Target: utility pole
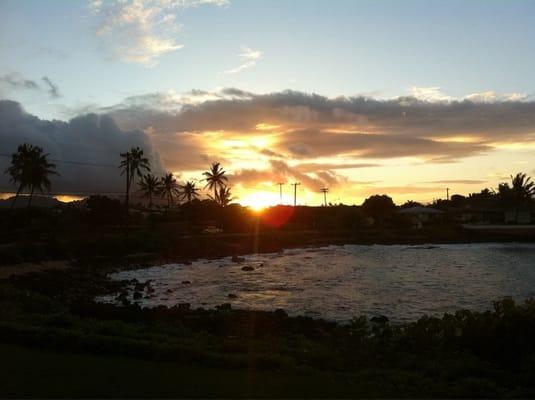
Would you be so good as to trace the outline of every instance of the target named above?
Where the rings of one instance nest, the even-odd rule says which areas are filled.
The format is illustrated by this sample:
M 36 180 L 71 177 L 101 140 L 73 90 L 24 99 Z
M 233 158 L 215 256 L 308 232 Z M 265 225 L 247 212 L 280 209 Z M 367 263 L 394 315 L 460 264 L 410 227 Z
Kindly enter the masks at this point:
M 282 205 L 282 186 L 285 184 L 283 183 L 277 183 L 278 187 L 279 185 L 280 197 L 280 205 Z
M 447 195 L 447 199 L 449 202 L 449 194 L 450 188 L 446 188 Z
M 295 182 L 297 183 L 293 183 L 290 185 L 294 186 L 294 208 L 296 205 L 296 196 L 297 186 L 301 184 L 300 182 Z
M 319 192 L 322 192 L 324 196 L 324 206 L 327 206 L 327 202 L 326 195 L 329 190 L 328 188 L 323 188 L 319 190 L 321 191 Z

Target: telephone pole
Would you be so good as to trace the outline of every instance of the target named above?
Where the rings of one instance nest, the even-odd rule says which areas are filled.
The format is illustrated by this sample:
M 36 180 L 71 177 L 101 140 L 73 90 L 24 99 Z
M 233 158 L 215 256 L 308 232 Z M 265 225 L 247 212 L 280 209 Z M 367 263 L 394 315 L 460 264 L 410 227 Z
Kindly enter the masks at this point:
M 327 206 L 327 202 L 326 195 L 329 190 L 328 188 L 323 188 L 319 190 L 321 191 L 319 192 L 322 192 L 324 196 L 324 206 Z
M 300 182 L 295 182 L 297 183 L 293 183 L 290 185 L 294 186 L 294 208 L 296 205 L 296 198 L 297 186 L 301 184 Z
M 450 188 L 446 188 L 447 195 L 447 199 L 449 202 L 449 194 Z
M 278 187 L 279 185 L 280 199 L 280 205 L 282 205 L 282 186 L 285 184 L 283 183 L 277 183 Z

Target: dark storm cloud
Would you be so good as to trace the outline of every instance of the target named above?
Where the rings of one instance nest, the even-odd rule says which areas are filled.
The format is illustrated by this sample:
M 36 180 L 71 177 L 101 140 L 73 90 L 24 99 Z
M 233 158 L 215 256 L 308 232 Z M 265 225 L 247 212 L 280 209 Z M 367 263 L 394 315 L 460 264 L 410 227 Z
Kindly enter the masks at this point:
M 140 130 L 125 131 L 120 129 L 110 116 L 93 114 L 81 115 L 67 122 L 42 120 L 25 112 L 17 101 L 0 100 L 0 146 L 3 154 L 10 154 L 16 151 L 18 145 L 25 142 L 40 146 L 49 154 L 51 159 L 58 160 L 57 165 L 61 177 L 53 179 L 53 192 L 115 192 L 123 190 L 124 182 L 117 167 L 120 161 L 119 153 L 123 152 L 133 146 L 139 146 L 144 149 L 156 173 L 163 172 L 158 153 L 153 149 L 149 136 Z M 0 174 L 0 184 L 1 188 L 10 188 L 7 175 Z M 0 157 L 0 168 L 3 173 L 9 162 L 9 158 Z M 59 161 L 94 164 L 99 166 L 78 165 L 71 163 L 64 163 Z

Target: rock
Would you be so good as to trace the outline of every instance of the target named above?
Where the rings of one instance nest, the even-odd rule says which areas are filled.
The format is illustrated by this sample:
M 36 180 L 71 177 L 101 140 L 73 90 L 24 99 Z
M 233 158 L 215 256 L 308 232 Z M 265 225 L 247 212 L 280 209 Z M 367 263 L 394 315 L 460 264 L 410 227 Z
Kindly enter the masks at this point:
M 229 293 L 228 296 L 229 299 L 234 299 L 238 298 L 238 295 L 231 293 Z
M 390 321 L 389 320 L 386 316 L 381 315 L 379 316 L 375 316 L 370 319 L 371 322 L 373 323 L 380 324 L 384 324 Z
M 168 289 L 167 288 L 166 293 L 171 293 L 174 291 L 172 289 Z
M 133 297 L 135 300 L 143 298 L 142 297 L 142 293 L 138 291 L 135 291 L 133 295 Z
M 145 288 L 145 284 L 140 283 L 136 283 L 134 287 L 134 289 L 136 292 L 139 291 L 143 291 Z
M 124 303 L 125 300 L 127 300 L 127 292 L 124 291 L 122 292 L 117 296 L 115 300 L 118 301 L 120 301 Z
M 232 262 L 239 263 L 245 261 L 245 258 L 241 257 L 238 257 L 237 255 L 233 255 L 231 260 Z
M 250 266 L 245 266 L 241 268 L 243 272 L 244 271 L 254 271 L 254 267 Z
M 274 314 L 278 317 L 284 318 L 288 317 L 288 315 L 284 309 L 279 308 L 274 311 Z
M 186 280 L 182 281 L 182 283 L 183 285 L 187 285 L 191 284 L 191 281 L 187 280 Z
M 215 307 L 218 310 L 231 310 L 232 308 L 231 304 L 229 303 L 224 303 Z
M 179 303 L 177 306 L 178 310 L 181 311 L 189 311 L 190 309 L 190 303 Z

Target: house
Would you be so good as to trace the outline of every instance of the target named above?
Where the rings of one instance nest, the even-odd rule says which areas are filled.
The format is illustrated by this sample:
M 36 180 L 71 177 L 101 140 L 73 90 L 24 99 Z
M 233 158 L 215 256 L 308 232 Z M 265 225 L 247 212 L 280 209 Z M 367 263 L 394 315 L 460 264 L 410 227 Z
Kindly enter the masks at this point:
M 415 228 L 419 229 L 425 224 L 429 222 L 443 219 L 444 213 L 443 211 L 429 207 L 415 206 L 416 207 L 405 208 L 398 211 L 398 213 L 406 216 L 410 218 Z

